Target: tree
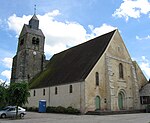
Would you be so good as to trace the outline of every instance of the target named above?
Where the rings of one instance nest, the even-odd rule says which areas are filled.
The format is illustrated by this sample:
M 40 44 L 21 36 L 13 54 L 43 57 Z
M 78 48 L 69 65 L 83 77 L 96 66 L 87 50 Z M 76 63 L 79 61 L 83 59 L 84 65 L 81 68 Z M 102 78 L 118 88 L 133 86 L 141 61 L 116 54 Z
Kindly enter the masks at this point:
M 6 103 L 7 94 L 6 89 L 1 83 L 0 88 L 0 108 L 4 107 L 7 102 Z
M 16 105 L 16 119 L 18 115 L 18 106 L 20 106 L 24 105 L 28 102 L 28 98 L 30 95 L 28 85 L 28 83 L 24 82 L 20 82 L 22 83 L 11 83 L 8 89 L 9 99 L 9 104 L 12 105 Z

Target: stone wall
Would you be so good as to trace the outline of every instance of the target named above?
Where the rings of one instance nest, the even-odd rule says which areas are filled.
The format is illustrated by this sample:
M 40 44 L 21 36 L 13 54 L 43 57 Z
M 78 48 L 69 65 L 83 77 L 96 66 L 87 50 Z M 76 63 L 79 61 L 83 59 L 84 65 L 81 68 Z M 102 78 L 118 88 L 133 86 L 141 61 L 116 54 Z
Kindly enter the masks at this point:
M 29 103 L 25 105 L 28 107 L 38 107 L 39 100 L 46 100 L 47 104 L 47 106 L 53 106 L 57 107 L 58 106 L 62 106 L 68 108 L 66 107 L 73 106 L 71 107 L 76 108 L 80 110 L 81 110 L 82 113 L 84 113 L 84 82 L 77 82 L 79 83 L 75 83 L 69 84 L 56 86 L 44 88 L 34 89 L 30 90 L 30 93 L 31 97 L 29 97 Z M 69 92 L 70 86 L 71 84 L 72 86 L 72 93 Z M 57 86 L 57 94 L 55 94 L 55 89 Z M 43 95 L 43 89 L 45 89 L 45 95 Z M 35 90 L 36 93 L 35 96 L 33 95 Z
M 132 67 L 133 66 L 131 58 L 126 48 L 118 31 L 117 30 L 114 36 L 108 46 L 106 50 L 97 63 L 86 79 L 85 84 L 85 104 L 86 110 L 92 110 L 92 111 L 96 109 L 95 102 L 96 95 L 100 97 L 101 105 L 100 111 L 101 110 L 110 110 L 115 111 L 120 110 L 118 104 L 118 95 L 120 92 L 124 93 L 124 96 L 123 109 L 130 110 L 139 108 L 139 92 L 138 94 L 139 89 L 137 85 L 137 81 L 133 74 Z M 119 78 L 119 66 L 120 62 L 123 66 L 123 78 Z M 100 82 L 99 86 L 96 86 L 95 77 L 95 73 L 98 72 L 99 74 Z M 138 108 L 137 106 L 136 108 L 134 103 L 138 104 Z

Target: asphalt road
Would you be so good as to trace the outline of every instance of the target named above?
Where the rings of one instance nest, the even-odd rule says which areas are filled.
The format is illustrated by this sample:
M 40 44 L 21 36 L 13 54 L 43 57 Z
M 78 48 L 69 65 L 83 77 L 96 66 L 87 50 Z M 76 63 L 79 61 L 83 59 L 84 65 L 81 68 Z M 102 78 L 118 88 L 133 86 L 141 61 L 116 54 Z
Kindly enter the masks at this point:
M 111 115 L 100 115 L 102 116 L 94 115 L 69 115 L 59 114 L 43 113 L 39 113 L 27 112 L 27 114 L 24 119 L 13 120 L 9 119 L 0 119 L 0 123 L 150 123 L 150 113 L 145 113 L 129 114 Z

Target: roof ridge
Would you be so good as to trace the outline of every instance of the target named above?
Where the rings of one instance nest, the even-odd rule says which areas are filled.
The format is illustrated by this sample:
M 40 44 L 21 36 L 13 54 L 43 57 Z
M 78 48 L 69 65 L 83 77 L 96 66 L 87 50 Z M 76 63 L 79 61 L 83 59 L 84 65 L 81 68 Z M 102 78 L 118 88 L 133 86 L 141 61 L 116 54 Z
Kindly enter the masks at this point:
M 84 42 L 71 47 L 58 53 L 54 54 L 55 55 L 65 52 L 69 50 L 77 47 L 81 45 L 83 45 L 92 41 L 96 39 L 97 38 L 99 38 L 105 35 L 109 35 L 108 34 L 116 31 L 117 29 L 114 30 L 109 32 L 108 32 L 99 36 L 93 38 Z
M 40 81 L 33 81 L 36 84 L 34 85 L 33 83 L 32 86 L 34 88 L 39 88 L 44 87 L 57 85 L 69 83 L 77 82 L 81 80 L 85 80 L 85 79 L 88 75 L 97 62 L 103 54 L 105 51 L 114 34 L 115 30 L 111 32 L 110 32 L 95 38 L 81 44 L 68 49 L 59 53 L 53 55 L 48 64 L 47 65 L 48 73 L 44 75 L 44 73 L 39 76 L 39 78 L 42 77 L 42 80 L 38 79 L 35 79 Z M 38 83 L 37 86 L 36 83 L 37 83 Z

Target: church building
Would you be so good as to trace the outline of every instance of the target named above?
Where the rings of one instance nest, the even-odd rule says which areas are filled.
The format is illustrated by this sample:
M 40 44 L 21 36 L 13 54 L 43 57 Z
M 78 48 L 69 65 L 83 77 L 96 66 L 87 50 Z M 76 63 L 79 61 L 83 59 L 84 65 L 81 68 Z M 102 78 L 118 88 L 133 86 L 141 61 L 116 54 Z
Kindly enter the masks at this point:
M 61 52 L 53 55 L 50 60 L 45 60 L 44 49 L 45 36 L 39 28 L 39 21 L 35 14 L 34 14 L 30 21 L 28 25 L 24 25 L 19 37 L 18 46 L 17 52 L 13 59 L 11 82 L 29 82 L 30 92 L 29 103 L 25 106 L 32 107 L 38 107 L 40 100 L 46 100 L 46 106 L 60 106 L 67 107 L 71 106 L 74 108 L 78 109 L 83 113 L 90 111 L 100 110 L 105 111 L 136 110 L 141 109 L 140 96 L 139 90 L 148 82 L 140 68 L 136 62 L 133 62 L 127 49 L 118 30 L 115 30 L 90 40 Z

